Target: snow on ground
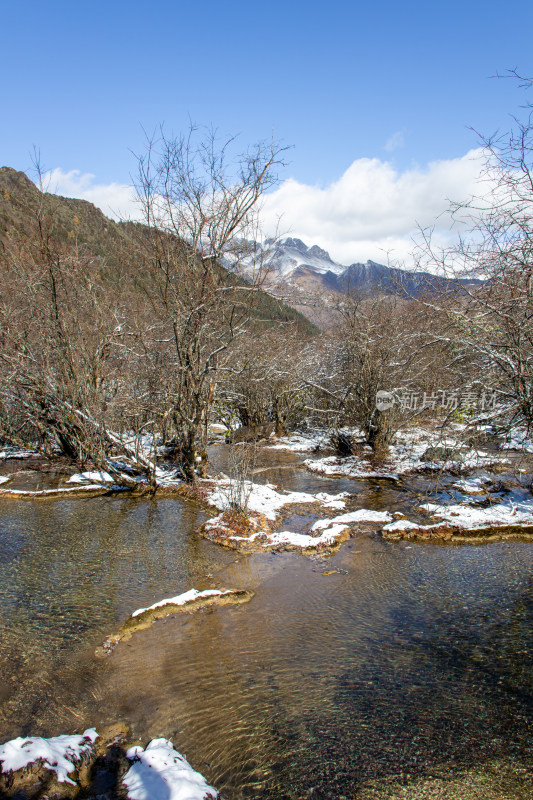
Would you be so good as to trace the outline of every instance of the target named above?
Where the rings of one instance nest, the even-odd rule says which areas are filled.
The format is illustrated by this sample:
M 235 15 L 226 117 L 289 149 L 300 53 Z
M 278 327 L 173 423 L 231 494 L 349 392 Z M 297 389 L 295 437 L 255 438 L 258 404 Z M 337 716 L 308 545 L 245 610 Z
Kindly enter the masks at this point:
M 523 430 L 516 429 L 511 431 L 506 441 L 500 445 L 500 449 L 505 450 L 515 450 L 529 453 L 533 453 L 533 441 L 528 437 L 527 432 Z
M 5 446 L 0 452 L 0 458 L 5 460 L 10 459 L 24 459 L 32 457 L 38 455 L 38 453 L 31 449 L 26 449 L 10 446 Z
M 453 525 L 468 528 L 508 525 L 533 524 L 533 497 L 527 489 L 515 489 L 502 499 L 497 504 L 485 507 L 473 506 L 462 504 L 441 505 L 432 503 L 423 504 L 419 507 L 429 513 L 432 517 L 441 519 Z
M 392 472 L 388 469 L 372 469 L 368 461 L 362 458 L 355 456 L 351 456 L 342 458 L 335 456 L 331 456 L 319 459 L 308 459 L 304 462 L 304 466 L 311 471 L 328 476 L 344 476 L 352 478 L 388 478 L 394 480 L 398 480 L 398 474 Z
M 322 429 L 317 431 L 312 431 L 305 433 L 295 433 L 287 436 L 277 437 L 268 444 L 263 446 L 265 449 L 286 450 L 297 452 L 312 452 L 319 449 L 331 448 L 331 431 Z M 354 441 L 362 441 L 363 435 L 359 428 L 341 428 L 339 432 L 344 434 L 349 437 Z
M 266 548 L 281 545 L 288 545 L 308 549 L 331 545 L 352 525 L 357 523 L 372 522 L 384 523 L 392 520 L 392 515 L 388 513 L 365 509 L 358 510 L 328 519 L 319 520 L 311 527 L 310 532 L 306 534 L 289 531 L 271 531 L 264 528 L 257 519 L 252 516 L 249 520 L 250 533 L 245 536 L 237 534 L 231 527 L 231 522 L 226 521 L 223 513 L 207 521 L 203 526 L 206 531 L 212 530 L 216 532 L 224 531 L 225 539 L 236 542 L 256 543 Z M 307 495 L 303 493 L 291 493 L 301 495 L 297 502 L 320 502 L 324 508 L 336 508 L 345 506 L 345 501 L 331 498 L 346 496 L 343 492 L 338 496 L 333 496 L 322 493 L 315 495 Z M 267 513 L 271 508 L 260 507 L 258 502 L 259 512 L 272 519 Z M 291 494 L 282 497 L 291 498 Z M 287 502 L 295 502 L 293 498 Z M 258 492 L 256 499 L 261 496 Z
M 318 495 L 302 492 L 281 492 L 273 484 L 257 484 L 246 481 L 243 490 L 244 496 L 248 495 L 248 510 L 263 514 L 267 519 L 274 521 L 279 510 L 285 505 L 301 503 L 314 503 L 319 502 L 328 507 L 328 502 L 330 508 L 337 508 L 339 503 L 343 503 L 347 494 L 343 492 L 336 495 L 329 495 L 322 492 Z M 216 480 L 215 487 L 208 495 L 208 502 L 221 511 L 225 511 L 231 508 L 231 498 L 234 488 L 234 484 L 230 479 Z
M 121 489 L 123 487 L 115 486 L 115 478 L 108 472 L 101 470 L 94 470 L 75 474 L 69 477 L 67 483 L 85 486 L 89 484 L 93 486 L 98 487 L 105 485 L 109 488 Z M 157 484 L 161 486 L 177 486 L 183 483 L 182 479 L 178 477 L 178 470 L 174 468 L 165 468 L 155 467 L 155 473 Z M 146 475 L 136 475 L 132 474 L 131 467 L 125 463 L 113 461 L 112 465 L 129 476 L 131 478 L 141 483 L 146 480 Z
M 335 517 L 317 521 L 307 533 L 298 533 L 290 531 L 271 531 L 254 518 L 253 513 L 262 515 L 271 522 L 275 522 L 278 512 L 283 506 L 298 503 L 319 503 L 323 508 L 337 510 L 346 507 L 345 498 L 351 496 L 346 491 L 333 496 L 323 492 L 315 494 L 300 492 L 283 492 L 271 484 L 264 485 L 247 482 L 245 496 L 249 491 L 248 510 L 251 514 L 248 535 L 241 535 L 232 528 L 231 521 L 224 519 L 224 512 L 230 510 L 231 482 L 228 478 L 214 482 L 214 487 L 208 496 L 208 501 L 223 513 L 207 521 L 203 527 L 207 532 L 212 531 L 216 534 L 222 532 L 225 539 L 236 542 L 256 543 L 264 547 L 288 545 L 305 549 L 318 548 L 332 544 L 353 524 L 365 522 L 389 522 L 393 517 L 388 513 L 362 509 Z
M 468 470 L 502 462 L 501 458 L 482 451 L 471 448 L 465 449 L 464 442 L 454 436 L 437 431 L 429 431 L 422 429 L 415 429 L 397 433 L 393 444 L 390 449 L 390 457 L 386 460 L 391 463 L 394 471 L 403 474 L 414 471 L 451 469 Z M 428 448 L 433 448 L 444 451 L 448 451 L 450 455 L 443 458 L 436 457 L 428 458 Z M 454 426 L 455 431 L 459 434 L 458 426 Z
M 157 482 L 161 484 L 178 483 L 184 483 L 179 476 L 179 470 L 175 468 L 167 468 L 155 467 L 155 474 Z
M 7 482 L 10 480 L 11 476 L 0 476 L 0 484 L 2 484 Z
M 382 522 L 386 523 L 392 521 L 392 515 L 388 512 L 384 512 L 366 509 L 361 509 L 329 519 L 317 520 L 310 530 L 314 531 L 323 530 L 333 525 L 340 524 L 348 525 L 360 522 Z
M 295 434 L 283 437 L 278 437 L 271 443 L 264 446 L 264 449 L 281 450 L 287 450 L 297 452 L 311 452 L 317 449 L 326 447 L 328 444 L 328 438 L 327 434 L 323 432 L 304 434 Z
M 344 508 L 346 504 L 344 499 L 350 496 L 348 492 L 341 492 L 336 495 L 332 495 L 322 492 L 315 495 L 316 500 L 325 508 L 336 510 Z
M 24 768 L 38 760 L 42 760 L 45 769 L 55 772 L 58 781 L 64 783 L 75 784 L 68 776 L 73 771 L 84 755 L 92 752 L 92 745 L 98 736 L 95 728 L 87 729 L 82 735 L 63 735 L 47 739 L 39 737 L 19 737 L 0 746 L 0 760 L 3 772 L 14 771 Z
M 482 475 L 477 477 L 462 479 L 452 484 L 452 488 L 453 488 L 465 494 L 470 495 L 482 494 L 487 491 L 487 487 L 493 480 L 487 475 Z
M 503 497 L 498 494 L 498 502 L 485 506 L 475 505 L 477 499 L 473 497 L 464 497 L 463 502 L 447 504 L 426 503 L 418 507 L 429 514 L 434 521 L 426 525 L 415 523 L 405 519 L 401 519 L 385 525 L 382 529 L 385 533 L 416 531 L 431 533 L 433 529 L 440 529 L 444 524 L 452 528 L 457 528 L 458 532 L 492 528 L 496 529 L 509 526 L 518 527 L 533 525 L 533 496 L 527 488 L 514 488 Z
M 127 750 L 127 757 L 134 762 L 122 780 L 127 789 L 127 795 L 130 800 L 201 800 L 218 797 L 218 792 L 206 782 L 202 775 L 194 770 L 182 755 L 174 749 L 171 741 L 162 738 L 152 740 L 144 750 L 140 745 Z
M 0 490 L 3 495 L 10 497 L 33 498 L 49 496 L 52 497 L 75 495 L 74 496 L 85 493 L 90 495 L 96 491 L 100 494 L 105 487 L 101 484 L 83 484 L 81 485 L 68 487 L 60 487 L 52 489 L 34 490 L 22 490 L 6 488 Z M 123 487 L 113 486 L 113 490 L 118 491 L 123 491 Z
M 129 749 L 126 755 L 133 763 L 122 780 L 127 790 L 127 797 L 131 800 L 205 800 L 218 798 L 218 792 L 208 784 L 203 776 L 194 770 L 182 755 L 173 748 L 172 742 L 165 739 L 154 739 L 144 748 L 137 746 Z M 96 729 L 92 728 L 79 735 L 63 735 L 47 739 L 39 737 L 19 737 L 0 746 L 0 760 L 4 774 L 25 768 L 40 760 L 44 768 L 55 773 L 58 782 L 77 786 L 69 776 L 76 768 L 84 757 L 93 753 L 93 745 L 98 736 Z
M 194 588 L 173 598 L 167 598 L 160 601 L 147 608 L 138 609 L 131 614 L 132 617 L 136 617 L 145 612 L 169 605 L 185 605 L 199 598 L 219 595 L 232 594 L 232 590 L 209 590 L 199 591 Z
M 81 473 L 77 473 L 73 475 L 68 479 L 67 483 L 84 484 L 99 484 L 114 483 L 114 478 L 109 473 L 99 470 L 97 471 L 89 471 Z
M 316 536 L 288 531 L 274 531 L 266 532 L 254 526 L 252 518 L 252 529 L 256 528 L 255 532 L 247 536 L 242 536 L 234 533 L 230 527 L 225 525 L 221 515 L 209 521 L 203 526 L 208 530 L 212 528 L 226 530 L 228 540 L 236 542 L 255 543 L 265 548 L 275 547 L 285 545 L 307 549 L 320 549 L 324 546 L 330 546 L 350 527 L 345 524 L 332 525 L 320 535 Z
M 302 534 L 289 531 L 276 531 L 269 535 L 268 542 L 263 545 L 266 547 L 273 545 L 290 545 L 304 549 L 320 548 L 322 546 L 329 546 L 335 543 L 336 539 L 349 527 L 343 523 L 338 525 L 333 525 L 326 530 L 319 536 L 312 536 L 308 534 Z
M 466 450 L 463 443 L 454 436 L 417 428 L 397 433 L 394 442 L 389 448 L 389 452 L 381 465 L 375 468 L 368 459 L 358 455 L 345 457 L 331 456 L 323 458 L 306 460 L 304 464 L 310 471 L 333 476 L 345 476 L 353 478 L 385 478 L 397 480 L 400 475 L 420 471 L 438 471 L 446 469 L 467 470 L 489 466 L 495 463 L 506 462 L 502 457 L 470 448 Z M 428 458 L 427 452 L 430 447 L 451 453 L 446 459 Z
M 390 532 L 399 531 L 403 531 L 417 529 L 415 530 L 425 529 L 429 529 L 432 527 L 436 527 L 435 525 L 427 526 L 419 525 L 410 521 L 406 519 L 399 519 L 384 526 L 382 530 Z

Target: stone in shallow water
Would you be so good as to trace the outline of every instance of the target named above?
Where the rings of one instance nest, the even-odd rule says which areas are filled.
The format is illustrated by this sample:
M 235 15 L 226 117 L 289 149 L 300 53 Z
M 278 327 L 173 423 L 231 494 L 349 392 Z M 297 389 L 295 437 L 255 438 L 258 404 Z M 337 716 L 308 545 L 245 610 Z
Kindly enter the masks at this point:
M 58 798 L 75 798 L 79 792 L 78 780 L 80 769 L 84 769 L 95 757 L 94 743 L 98 736 L 96 729 L 87 729 L 82 735 L 64 735 L 47 739 L 40 737 L 19 737 L 0 746 L 0 761 L 2 765 L 2 771 L 0 775 L 0 788 L 3 797 L 15 797 L 22 793 L 22 797 L 30 798 L 46 797 L 50 800 Z
M 214 604 L 222 605 L 246 603 L 253 597 L 253 592 L 242 590 L 207 590 L 200 592 L 193 589 L 179 596 L 161 601 L 148 608 L 135 611 L 126 621 L 117 632 L 107 637 L 102 646 L 95 649 L 95 657 L 103 658 L 110 654 L 120 641 L 128 641 L 135 632 L 149 628 L 158 619 L 174 614 Z

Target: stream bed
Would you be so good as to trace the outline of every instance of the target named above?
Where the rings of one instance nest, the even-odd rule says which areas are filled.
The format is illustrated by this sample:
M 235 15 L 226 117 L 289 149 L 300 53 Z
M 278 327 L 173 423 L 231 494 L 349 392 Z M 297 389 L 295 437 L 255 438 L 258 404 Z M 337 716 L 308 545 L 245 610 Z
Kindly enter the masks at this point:
M 498 798 L 508 800 L 533 798 L 531 721 L 533 708 L 533 661 L 531 643 L 533 616 L 533 542 L 496 542 L 476 546 L 385 542 L 379 535 L 357 534 L 330 557 L 308 557 L 292 552 L 234 553 L 199 538 L 195 532 L 208 515 L 195 505 L 171 498 L 139 499 L 118 496 L 34 502 L 3 501 L 0 526 L 0 742 L 24 734 L 57 735 L 122 720 L 143 743 L 156 736 L 167 737 L 227 800 L 340 797 L 411 797 Z M 94 659 L 94 648 L 135 609 L 193 588 L 250 588 L 256 595 L 246 605 L 214 607 L 162 619 L 118 646 L 107 660 Z M 296 457 L 264 452 L 255 481 L 279 483 L 294 491 L 357 492 L 366 508 L 396 510 L 409 502 L 401 487 L 385 482 L 318 477 L 300 468 Z M 296 507 L 291 521 L 304 525 L 305 518 Z M 457 780 L 472 790 L 461 795 Z

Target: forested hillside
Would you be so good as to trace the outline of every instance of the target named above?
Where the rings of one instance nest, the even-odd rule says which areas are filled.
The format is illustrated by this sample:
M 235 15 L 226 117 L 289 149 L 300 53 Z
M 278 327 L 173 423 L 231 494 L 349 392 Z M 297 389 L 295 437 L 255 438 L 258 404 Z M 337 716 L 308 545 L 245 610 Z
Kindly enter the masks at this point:
M 125 275 L 133 276 L 142 274 L 153 255 L 149 246 L 147 228 L 140 223 L 126 222 L 117 222 L 107 217 L 94 205 L 84 200 L 64 197 L 41 192 L 25 173 L 4 166 L 0 168 L 0 259 L 4 264 L 17 253 L 21 257 L 39 246 L 40 224 L 55 247 L 71 248 L 98 263 L 100 276 L 109 282 L 110 287 L 120 282 Z M 263 325 L 282 323 L 293 323 L 303 335 L 312 335 L 317 332 L 315 326 L 304 316 L 290 306 L 265 292 L 259 292 L 251 313 Z

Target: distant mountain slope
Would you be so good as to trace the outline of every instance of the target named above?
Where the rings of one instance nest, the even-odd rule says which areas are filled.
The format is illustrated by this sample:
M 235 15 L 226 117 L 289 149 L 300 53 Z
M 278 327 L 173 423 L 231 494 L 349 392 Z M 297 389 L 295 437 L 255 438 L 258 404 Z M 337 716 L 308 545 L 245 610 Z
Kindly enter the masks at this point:
M 108 218 L 92 204 L 84 200 L 67 198 L 54 195 L 46 195 L 53 207 L 53 220 L 52 233 L 55 243 L 76 245 L 83 252 L 100 261 L 100 274 L 112 283 L 120 280 L 123 275 L 142 271 L 151 258 L 147 236 L 147 229 L 139 223 L 116 222 Z M 38 218 L 44 195 L 25 173 L 6 167 L 0 167 L 0 264 L 6 263 L 8 255 L 22 257 L 36 246 L 38 238 Z M 312 335 L 317 329 L 308 319 L 290 306 L 265 292 L 261 292 L 253 314 L 261 325 L 268 326 L 280 323 L 291 323 L 296 324 L 303 335 Z
M 268 269 L 271 274 L 283 279 L 290 277 L 300 268 L 305 268 L 320 274 L 325 274 L 330 272 L 339 276 L 344 271 L 345 267 L 333 261 L 327 252 L 316 245 L 309 248 L 298 238 L 286 238 L 272 245 L 267 241 L 265 251 Z
M 295 292 L 295 299 L 303 294 L 327 291 L 331 293 L 345 293 L 349 292 L 368 293 L 378 291 L 403 295 L 417 296 L 425 292 L 480 282 L 476 280 L 447 280 L 426 272 L 416 272 L 389 267 L 369 260 L 365 264 L 357 262 L 348 266 L 344 266 L 332 260 L 328 253 L 316 245 L 309 247 L 298 238 L 287 238 L 274 243 L 267 241 L 261 252 L 267 274 L 266 284 L 270 289 L 282 292 Z

